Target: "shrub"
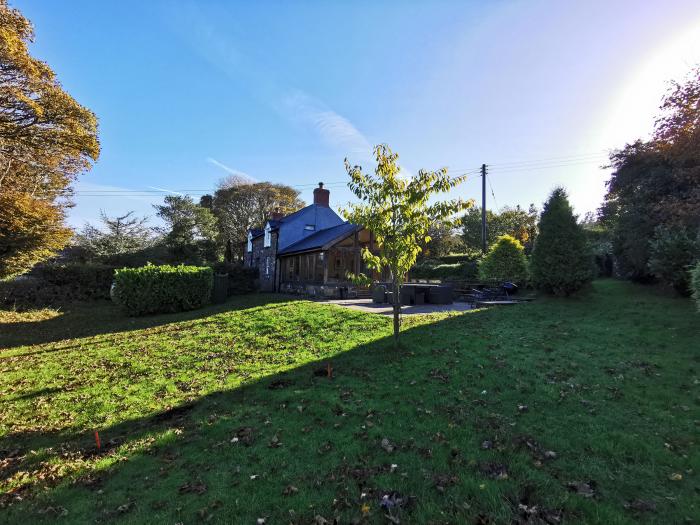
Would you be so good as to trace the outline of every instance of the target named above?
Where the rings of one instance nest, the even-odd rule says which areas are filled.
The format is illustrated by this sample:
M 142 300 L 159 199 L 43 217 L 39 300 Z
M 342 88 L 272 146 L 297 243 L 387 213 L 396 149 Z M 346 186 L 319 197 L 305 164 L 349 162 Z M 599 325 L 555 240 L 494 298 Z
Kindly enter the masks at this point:
M 593 266 L 592 255 L 582 228 L 577 223 L 565 191 L 561 188 L 555 188 L 544 206 L 539 225 L 539 234 L 534 247 L 530 265 L 532 279 L 535 286 L 543 291 L 557 295 L 567 296 L 575 292 L 593 279 Z
M 693 292 L 693 297 L 697 304 L 698 311 L 700 311 L 700 261 L 690 270 L 690 286 Z
M 14 280 L 0 283 L 0 302 L 3 306 L 28 307 L 58 306 L 77 301 L 85 301 L 109 298 L 114 271 L 114 267 L 92 264 L 47 264 L 36 267 L 29 276 L 18 278 Z
M 412 269 L 409 275 L 413 278 L 422 279 L 464 280 L 476 279 L 477 274 L 477 261 L 469 261 L 451 264 L 440 264 L 433 260 L 426 260 Z
M 654 237 L 649 241 L 649 249 L 650 253 L 649 266 L 651 273 L 665 283 L 671 286 L 680 294 L 686 296 L 690 295 L 690 281 L 689 268 L 700 259 L 700 235 L 693 235 L 685 229 L 673 229 L 661 226 L 655 229 Z
M 486 256 L 479 264 L 479 277 L 484 280 L 510 281 L 518 284 L 522 284 L 526 282 L 528 277 L 528 266 L 527 259 L 524 253 L 524 248 L 518 240 L 508 234 L 498 237 L 497 241 L 490 249 Z
M 213 283 L 213 270 L 208 267 L 155 265 L 149 265 L 139 268 L 123 268 L 115 272 L 113 292 L 113 298 L 128 314 L 137 316 L 154 313 L 175 312 L 199 308 L 208 303 L 210 299 Z
M 257 287 L 259 272 L 258 268 L 247 268 L 239 264 L 227 262 L 219 262 L 212 266 L 214 272 L 218 274 L 228 274 L 228 296 L 247 293 L 254 291 Z
M 465 254 L 451 254 L 443 256 L 436 258 L 442 263 L 447 264 L 451 264 L 469 262 L 474 260 L 475 258 L 473 254 L 463 253 Z

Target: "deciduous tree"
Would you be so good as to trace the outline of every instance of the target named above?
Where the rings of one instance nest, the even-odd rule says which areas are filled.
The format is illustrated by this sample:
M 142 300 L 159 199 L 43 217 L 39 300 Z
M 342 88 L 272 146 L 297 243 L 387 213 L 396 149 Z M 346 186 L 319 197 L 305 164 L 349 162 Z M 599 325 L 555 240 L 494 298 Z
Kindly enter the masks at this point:
M 273 184 L 268 182 L 256 183 L 238 183 L 228 180 L 226 184 L 218 189 L 211 200 L 211 208 L 218 221 L 218 227 L 220 242 L 225 245 L 228 240 L 235 245 L 241 245 L 245 242 L 248 230 L 252 228 L 262 228 L 272 212 L 277 210 L 284 215 L 303 208 L 305 203 L 299 198 L 299 191 L 282 184 Z
M 377 165 L 374 174 L 365 174 L 360 166 L 353 166 L 345 159 L 345 166 L 351 180 L 348 186 L 360 201 L 343 210 L 344 217 L 351 222 L 362 226 L 373 232 L 380 250 L 378 255 L 372 254 L 366 247 L 361 254 L 368 267 L 377 271 L 388 270 L 391 276 L 393 287 L 394 346 L 399 347 L 400 288 L 408 271 L 412 268 L 421 249 L 421 243 L 431 241 L 428 233 L 432 223 L 457 221 L 456 214 L 467 209 L 472 204 L 459 199 L 430 202 L 431 197 L 436 194 L 447 192 L 466 180 L 465 176 L 450 177 L 445 168 L 435 171 L 420 170 L 417 175 L 410 177 L 401 174 L 397 156 L 387 145 L 379 145 L 374 150 Z
M 96 117 L 92 112 L 79 104 L 63 89 L 49 65 L 29 55 L 28 46 L 34 36 L 32 25 L 18 10 L 10 8 L 5 0 L 0 0 L 0 192 L 7 207 L 3 208 L 3 215 L 10 208 L 21 214 L 3 221 L 4 230 L 0 234 L 0 275 L 8 277 L 27 270 L 34 264 L 49 257 L 65 245 L 72 233 L 63 224 L 65 206 L 70 205 L 70 184 L 79 173 L 89 168 L 99 154 Z

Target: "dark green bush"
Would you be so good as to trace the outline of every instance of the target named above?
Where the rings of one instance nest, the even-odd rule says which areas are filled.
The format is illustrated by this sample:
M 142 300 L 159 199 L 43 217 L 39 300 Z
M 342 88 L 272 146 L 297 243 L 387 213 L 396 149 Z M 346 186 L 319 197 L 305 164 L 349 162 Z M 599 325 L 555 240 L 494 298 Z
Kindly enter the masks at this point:
M 436 264 L 436 261 L 428 260 L 414 267 L 410 273 L 410 278 L 423 279 L 462 280 L 468 280 L 475 279 L 477 275 L 477 265 L 476 261 L 470 261 L 452 264 Z
M 115 272 L 114 285 L 112 293 L 114 301 L 118 304 L 129 314 L 135 316 L 156 313 L 176 312 L 195 309 L 209 303 L 213 284 L 213 270 L 208 267 L 184 266 L 172 266 L 166 265 L 160 266 L 149 265 L 139 268 L 123 268 Z
M 59 306 L 77 301 L 85 301 L 109 298 L 114 271 L 113 267 L 95 264 L 56 264 L 52 263 L 39 266 L 33 270 L 30 276 L 20 278 L 10 281 L 0 283 L 0 303 L 4 306 L 31 307 Z
M 228 295 L 234 295 L 248 293 L 253 291 L 257 288 L 257 284 L 259 276 L 259 270 L 255 268 L 246 268 L 239 264 L 227 262 L 220 262 L 211 266 L 216 274 L 228 274 Z
M 592 280 L 594 272 L 593 258 L 582 227 L 577 223 L 565 191 L 561 188 L 555 188 L 544 206 L 539 225 L 539 234 L 534 246 L 530 267 L 533 283 L 539 289 L 555 295 L 567 296 L 577 291 Z
M 700 310 L 700 261 L 690 270 L 690 286 L 693 293 L 693 298 L 695 299 L 697 306 L 699 312 Z
M 650 254 L 649 269 L 653 275 L 665 283 L 671 286 L 680 294 L 686 296 L 690 295 L 690 279 L 688 270 L 700 259 L 700 236 L 683 229 L 674 229 L 661 226 L 655 229 L 654 237 L 649 241 L 649 250 Z
M 488 281 L 498 281 L 502 282 L 509 281 L 518 284 L 523 284 L 527 282 L 528 276 L 528 264 L 522 244 L 516 239 L 508 234 L 498 237 L 497 241 L 490 249 L 487 255 L 479 264 L 479 275 L 480 279 Z
M 475 258 L 473 254 L 464 253 L 462 254 L 451 254 L 443 256 L 437 258 L 441 263 L 448 264 L 452 264 L 468 262 L 473 261 Z

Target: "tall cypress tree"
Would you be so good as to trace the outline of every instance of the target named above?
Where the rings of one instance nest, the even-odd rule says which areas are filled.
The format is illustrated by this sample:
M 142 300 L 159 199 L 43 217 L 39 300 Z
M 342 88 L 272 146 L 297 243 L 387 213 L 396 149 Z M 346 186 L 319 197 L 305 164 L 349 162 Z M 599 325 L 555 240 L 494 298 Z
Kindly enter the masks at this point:
M 535 243 L 531 264 L 531 274 L 534 285 L 539 289 L 555 295 L 567 296 L 578 290 L 593 279 L 593 270 L 592 257 L 582 228 L 577 223 L 564 188 L 559 187 L 554 189 L 544 206 L 539 225 L 539 235 Z

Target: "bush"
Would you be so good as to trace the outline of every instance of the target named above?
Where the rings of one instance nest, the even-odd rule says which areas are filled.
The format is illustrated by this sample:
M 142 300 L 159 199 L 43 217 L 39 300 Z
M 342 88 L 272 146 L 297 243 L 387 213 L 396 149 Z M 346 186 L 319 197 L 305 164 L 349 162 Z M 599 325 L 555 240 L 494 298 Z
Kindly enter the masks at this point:
M 469 262 L 473 261 L 476 257 L 472 254 L 465 253 L 463 254 L 451 254 L 443 256 L 437 258 L 441 263 L 448 264 L 453 264 L 460 263 Z
M 30 276 L 18 278 L 12 281 L 0 283 L 0 302 L 3 306 L 28 307 L 60 306 L 75 301 L 85 301 L 109 298 L 114 271 L 114 267 L 92 264 L 72 264 L 48 264 L 39 266 L 34 269 Z
M 482 280 L 509 281 L 518 284 L 522 284 L 526 283 L 528 276 L 528 266 L 527 259 L 524 253 L 524 248 L 518 240 L 508 234 L 498 237 L 497 241 L 491 248 L 488 253 L 479 265 L 479 275 Z
M 157 313 L 184 311 L 199 308 L 208 303 L 210 299 L 213 283 L 213 270 L 208 267 L 155 265 L 149 265 L 139 268 L 123 268 L 115 272 L 114 285 L 112 293 L 114 301 L 118 304 L 129 314 L 134 316 Z
M 418 279 L 466 280 L 476 279 L 477 274 L 477 265 L 476 261 L 470 261 L 452 264 L 436 264 L 436 261 L 427 260 L 413 268 L 410 273 L 410 277 Z
M 593 279 L 593 264 L 592 255 L 582 228 L 576 221 L 565 191 L 561 188 L 555 188 L 544 206 L 539 225 L 539 234 L 534 247 L 530 266 L 533 283 L 540 290 L 557 295 L 567 296 L 575 292 Z
M 219 262 L 212 266 L 214 272 L 218 274 L 228 274 L 228 295 L 234 295 L 248 293 L 256 290 L 260 271 L 256 268 L 246 268 L 239 264 L 226 262 Z
M 693 292 L 693 298 L 695 299 L 697 306 L 699 312 L 700 310 L 700 261 L 690 270 L 690 286 Z
M 649 249 L 650 253 L 649 268 L 652 274 L 663 282 L 671 286 L 680 294 L 686 296 L 690 295 L 690 276 L 688 271 L 700 258 L 700 234 L 694 235 L 683 229 L 673 229 L 661 226 L 655 229 L 654 237 L 649 241 Z

